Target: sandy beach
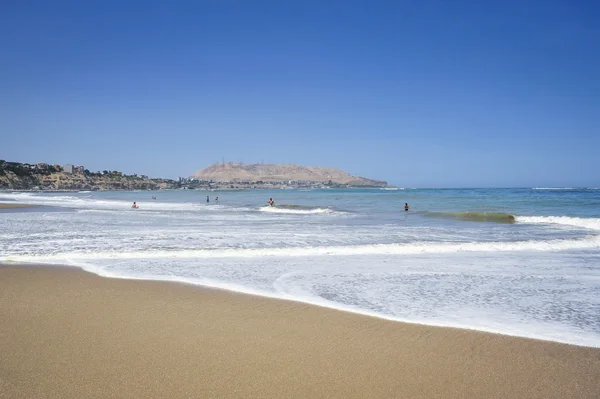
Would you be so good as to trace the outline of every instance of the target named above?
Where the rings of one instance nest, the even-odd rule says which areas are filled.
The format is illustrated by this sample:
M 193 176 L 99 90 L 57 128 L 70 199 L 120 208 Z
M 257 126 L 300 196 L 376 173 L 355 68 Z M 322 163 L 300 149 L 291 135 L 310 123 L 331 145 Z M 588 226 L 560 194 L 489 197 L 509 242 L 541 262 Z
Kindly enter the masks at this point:
M 75 268 L 0 266 L 0 398 L 133 398 L 150 397 L 173 398 L 564 398 L 598 398 L 600 394 L 600 349 L 575 346 L 464 330 L 399 323 L 292 302 L 251 296 L 175 283 L 102 278 Z

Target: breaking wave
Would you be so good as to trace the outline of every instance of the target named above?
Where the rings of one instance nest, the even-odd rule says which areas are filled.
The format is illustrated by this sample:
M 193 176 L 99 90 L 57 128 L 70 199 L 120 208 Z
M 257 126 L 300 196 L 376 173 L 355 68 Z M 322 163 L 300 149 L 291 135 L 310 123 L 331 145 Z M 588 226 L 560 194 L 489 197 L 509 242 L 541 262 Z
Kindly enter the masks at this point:
M 0 258 L 0 261 L 19 262 L 45 262 L 52 263 L 71 260 L 130 259 L 194 258 L 202 259 L 219 258 L 250 258 L 273 257 L 303 257 L 375 255 L 408 255 L 431 254 L 445 254 L 467 252 L 503 252 L 526 251 L 560 251 L 580 249 L 600 248 L 600 236 L 589 236 L 584 238 L 528 241 L 502 242 L 431 243 L 427 242 L 419 242 L 407 244 L 379 244 L 344 246 L 303 247 L 244 249 L 205 249 L 144 251 L 126 252 L 109 251 L 103 252 L 69 252 L 44 255 L 16 255 Z
M 536 224 L 559 225 L 583 228 L 593 230 L 600 231 L 600 218 L 585 218 L 562 216 L 521 216 L 505 213 L 464 212 L 424 212 L 423 215 L 429 217 L 451 218 L 460 220 L 473 221 L 481 221 L 501 223 L 513 223 Z
M 274 213 L 295 214 L 328 214 L 336 212 L 329 208 L 315 207 L 296 205 L 289 205 L 281 204 L 283 205 L 268 206 L 264 206 L 258 209 L 259 211 L 264 212 Z
M 424 215 L 430 217 L 451 218 L 459 220 L 472 221 L 480 221 L 502 223 L 515 223 L 515 216 L 511 214 L 503 213 L 496 213 L 474 212 L 425 212 Z
M 553 224 L 577 227 L 593 230 L 600 231 L 600 218 L 584 218 L 561 216 L 516 216 L 515 221 L 519 223 L 538 224 Z

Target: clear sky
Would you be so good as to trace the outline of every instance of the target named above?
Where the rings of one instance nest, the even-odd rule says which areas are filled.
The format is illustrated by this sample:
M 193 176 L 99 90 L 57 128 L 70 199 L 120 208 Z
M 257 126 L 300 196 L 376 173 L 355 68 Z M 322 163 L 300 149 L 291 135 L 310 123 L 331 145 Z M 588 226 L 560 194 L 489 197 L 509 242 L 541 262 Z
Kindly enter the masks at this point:
M 0 160 L 82 164 L 91 170 L 111 170 L 165 177 L 186 176 L 219 160 L 337 167 L 354 174 L 381 179 L 403 187 L 556 186 L 600 186 L 600 2 L 594 1 L 231 1 L 0 1 Z

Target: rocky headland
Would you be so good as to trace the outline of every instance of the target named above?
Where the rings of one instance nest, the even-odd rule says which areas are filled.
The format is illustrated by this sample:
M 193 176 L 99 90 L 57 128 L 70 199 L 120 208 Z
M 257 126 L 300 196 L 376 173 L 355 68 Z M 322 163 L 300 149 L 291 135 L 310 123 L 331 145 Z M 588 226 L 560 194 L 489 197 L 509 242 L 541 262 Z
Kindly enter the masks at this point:
M 241 185 L 251 185 L 255 184 L 272 185 L 303 186 L 310 185 L 333 187 L 388 187 L 388 182 L 355 176 L 336 168 L 308 167 L 286 164 L 246 164 L 229 162 L 231 163 L 218 163 L 196 172 L 192 178 L 202 181 L 209 181 L 217 183 Z

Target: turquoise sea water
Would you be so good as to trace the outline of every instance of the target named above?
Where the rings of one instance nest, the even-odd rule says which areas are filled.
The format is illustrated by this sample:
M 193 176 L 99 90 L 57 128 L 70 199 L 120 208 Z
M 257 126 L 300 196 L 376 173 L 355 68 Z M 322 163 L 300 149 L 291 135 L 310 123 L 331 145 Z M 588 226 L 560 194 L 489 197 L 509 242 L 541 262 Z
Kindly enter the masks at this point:
M 523 189 L 274 190 L 205 192 L 189 190 L 141 192 L 20 193 L 0 192 L 0 202 L 16 201 L 40 205 L 36 208 L 0 211 L 0 262 L 22 262 L 75 265 L 104 276 L 182 281 L 262 295 L 290 299 L 397 320 L 474 329 L 600 347 L 600 189 Z M 270 196 L 276 201 L 276 207 L 265 206 Z M 141 207 L 136 210 L 130 208 L 133 200 Z M 407 213 L 403 208 L 405 201 L 411 205 Z

